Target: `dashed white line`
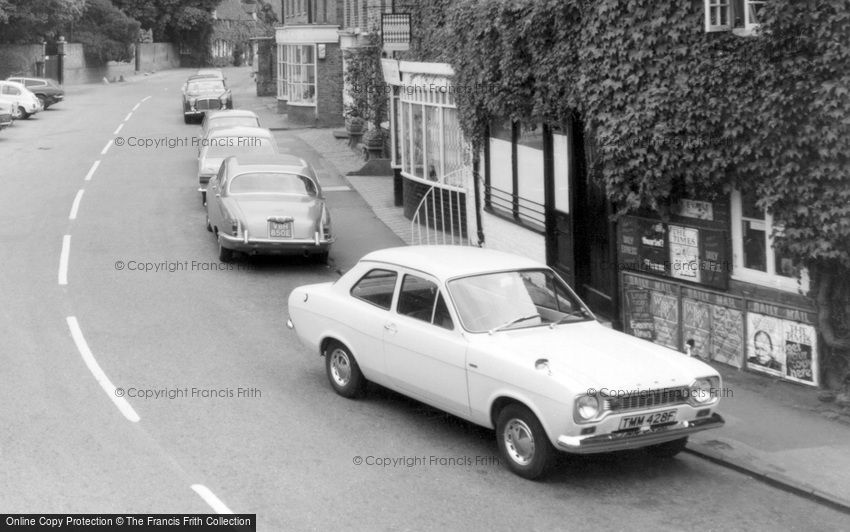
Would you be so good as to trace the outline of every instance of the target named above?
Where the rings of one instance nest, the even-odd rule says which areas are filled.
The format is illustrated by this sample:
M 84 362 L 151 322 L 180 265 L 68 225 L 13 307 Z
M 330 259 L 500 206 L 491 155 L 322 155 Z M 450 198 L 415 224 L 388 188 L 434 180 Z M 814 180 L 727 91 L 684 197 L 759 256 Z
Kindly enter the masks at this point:
M 131 117 L 133 113 L 131 110 L 126 116 L 124 120 L 124 122 L 127 122 Z
M 233 514 L 233 512 L 205 486 L 200 484 L 194 484 L 190 487 L 203 498 L 206 503 L 218 514 Z
M 124 123 L 120 124 L 119 125 L 113 133 L 113 135 L 117 135 L 123 127 Z
M 67 285 L 68 281 L 67 279 L 68 271 L 68 262 L 70 250 L 71 235 L 64 235 L 60 256 L 60 260 L 58 274 L 58 285 Z
M 102 155 L 106 154 L 109 149 L 113 143 L 113 141 L 111 138 L 104 147 L 101 152 Z
M 342 185 L 340 186 L 328 186 L 322 187 L 322 191 L 327 192 L 332 192 L 349 191 L 352 189 L 351 188 L 347 186 Z
M 141 103 L 137 103 L 132 109 L 132 111 L 136 111 L 139 108 L 140 104 Z
M 141 100 L 141 102 L 145 102 L 147 100 L 151 98 L 151 96 L 147 96 Z
M 72 316 L 66 318 L 67 323 L 76 346 L 88 368 L 103 389 L 125 417 L 132 422 L 137 422 L 141 419 L 124 397 L 116 394 L 116 387 L 114 386 L 98 364 L 85 340 L 76 318 Z
M 76 218 L 79 207 L 84 191 L 84 189 L 80 189 L 77 193 L 73 202 L 69 216 L 69 220 L 75 220 Z
M 85 181 L 90 181 L 94 173 L 98 167 L 100 163 L 100 160 L 96 160 L 88 172 L 85 177 Z

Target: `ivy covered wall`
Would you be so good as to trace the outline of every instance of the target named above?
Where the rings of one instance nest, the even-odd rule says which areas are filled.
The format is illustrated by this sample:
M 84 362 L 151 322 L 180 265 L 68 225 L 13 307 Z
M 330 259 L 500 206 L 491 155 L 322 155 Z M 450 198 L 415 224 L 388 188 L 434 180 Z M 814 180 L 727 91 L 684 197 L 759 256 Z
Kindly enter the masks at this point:
M 759 36 L 742 38 L 729 32 L 705 33 L 703 1 L 661 2 L 647 0 L 438 0 L 404 4 L 414 21 L 411 49 L 404 59 L 448 62 L 454 67 L 462 127 L 467 138 L 480 144 L 489 121 L 495 117 L 562 123 L 575 113 L 584 119 L 587 140 L 594 146 L 587 161 L 592 177 L 603 185 L 620 214 L 643 208 L 661 210 L 681 197 L 713 198 L 729 192 L 733 186 L 756 193 L 760 206 L 768 209 L 785 232 L 775 235 L 778 250 L 808 267 L 819 312 L 820 331 L 838 375 L 850 375 L 846 354 L 850 349 L 850 165 L 850 3 L 845 0 L 775 0 L 766 4 Z

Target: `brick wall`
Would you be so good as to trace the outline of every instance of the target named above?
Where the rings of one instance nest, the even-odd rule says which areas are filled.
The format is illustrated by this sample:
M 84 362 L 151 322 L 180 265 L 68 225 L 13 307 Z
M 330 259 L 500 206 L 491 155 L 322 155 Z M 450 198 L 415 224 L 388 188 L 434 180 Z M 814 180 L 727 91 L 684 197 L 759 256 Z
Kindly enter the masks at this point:
M 140 43 L 136 45 L 139 56 L 139 70 L 143 72 L 156 71 L 173 68 L 178 68 L 180 65 L 180 57 L 177 49 L 172 43 Z
M 342 54 L 339 44 L 329 42 L 326 46 L 326 54 L 325 59 L 317 59 L 317 101 L 318 109 L 317 126 L 322 127 L 340 126 L 344 124 L 342 96 L 343 85 Z
M 257 39 L 257 96 L 276 96 L 277 92 L 277 46 L 273 38 Z
M 423 210 L 420 214 L 419 221 L 421 225 L 451 234 L 459 235 L 465 238 L 469 238 L 467 218 L 468 209 L 467 194 L 444 190 L 441 194 L 439 189 L 434 189 L 433 198 L 426 200 L 427 205 L 421 205 L 422 199 L 433 187 L 420 182 L 403 178 L 404 217 L 412 221 L 418 208 L 422 206 Z
M 36 63 L 43 60 L 43 50 L 41 44 L 23 45 L 18 45 L 4 44 L 0 46 L 0 79 L 5 79 L 10 76 L 17 75 L 32 76 L 36 75 Z
M 519 226 L 511 222 L 482 211 L 482 225 L 485 236 L 485 242 L 484 247 L 508 252 L 528 257 L 546 264 L 546 249 L 544 236 Z

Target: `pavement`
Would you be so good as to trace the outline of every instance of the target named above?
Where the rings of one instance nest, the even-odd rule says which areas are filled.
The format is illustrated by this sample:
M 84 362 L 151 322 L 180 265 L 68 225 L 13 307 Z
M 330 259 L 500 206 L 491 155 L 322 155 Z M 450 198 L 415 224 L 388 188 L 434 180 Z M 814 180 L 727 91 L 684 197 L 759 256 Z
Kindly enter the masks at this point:
M 710 362 L 723 376 L 723 388 L 719 411 L 727 423 L 722 429 L 697 433 L 691 437 L 686 451 L 728 468 L 744 473 L 778 488 L 796 494 L 846 513 L 850 513 L 850 409 L 831 401 L 822 401 L 823 391 Z M 300 128 L 289 123 L 285 115 L 276 113 L 276 98 L 260 97 L 246 89 L 233 95 L 238 106 L 256 111 L 265 127 L 288 130 L 309 145 L 336 169 L 338 176 L 363 198 L 365 204 L 374 214 L 374 223 L 386 227 L 364 226 L 361 231 L 367 236 L 372 229 L 381 237 L 377 245 L 385 247 L 412 243 L 411 223 L 403 216 L 402 207 L 394 207 L 392 176 L 355 176 L 347 174 L 362 167 L 366 162 L 348 147 L 347 141 L 334 138 L 333 129 Z M 246 76 L 251 75 L 248 69 L 233 69 Z M 385 236 L 388 227 L 395 237 Z

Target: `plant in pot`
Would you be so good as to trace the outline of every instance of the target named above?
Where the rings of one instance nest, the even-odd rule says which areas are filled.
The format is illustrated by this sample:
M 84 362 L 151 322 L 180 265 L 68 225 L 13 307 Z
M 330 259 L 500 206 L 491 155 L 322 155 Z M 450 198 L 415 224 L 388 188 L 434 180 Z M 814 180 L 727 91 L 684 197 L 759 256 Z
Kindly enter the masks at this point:
M 384 157 L 383 156 L 386 132 L 383 128 L 378 127 L 367 131 L 363 134 L 362 141 L 366 152 L 367 160 Z
M 355 108 L 351 108 L 347 111 L 345 123 L 349 141 L 349 146 L 353 148 L 359 143 L 366 127 L 366 120 L 361 116 L 359 111 Z

